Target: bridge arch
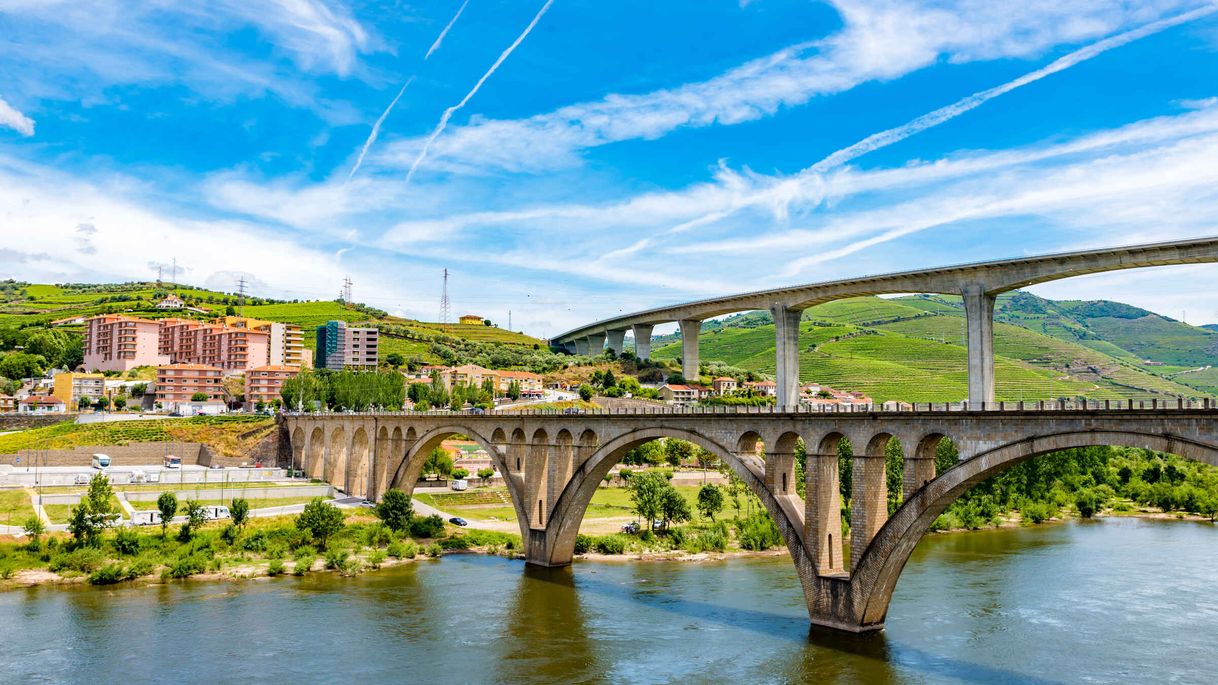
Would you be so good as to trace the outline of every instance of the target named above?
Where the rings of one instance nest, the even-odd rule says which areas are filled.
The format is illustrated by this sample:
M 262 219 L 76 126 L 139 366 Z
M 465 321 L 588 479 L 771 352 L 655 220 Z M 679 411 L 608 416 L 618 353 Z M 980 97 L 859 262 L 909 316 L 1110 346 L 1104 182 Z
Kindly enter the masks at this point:
M 325 433 L 322 427 L 316 425 L 309 434 L 305 451 L 304 460 L 301 467 L 307 477 L 312 478 L 321 478 L 323 474 L 323 468 L 325 449 Z
M 872 541 L 851 573 L 851 584 L 858 613 L 854 620 L 861 629 L 882 626 L 898 579 L 913 550 L 940 514 L 953 502 L 980 482 L 1034 458 L 1067 449 L 1098 446 L 1120 446 L 1146 449 L 1173 454 L 1218 467 L 1218 445 L 1210 445 L 1169 435 L 1124 431 L 1078 431 L 1039 436 L 1013 442 L 988 450 L 957 464 L 916 492 L 888 521 Z
M 480 445 L 490 456 L 497 469 L 502 474 L 522 532 L 522 539 L 527 540 L 528 518 L 522 501 L 523 487 L 522 479 L 508 472 L 503 452 L 478 432 L 467 427 L 456 425 L 436 427 L 419 436 L 415 442 L 409 447 L 399 463 L 395 465 L 392 477 L 388 479 L 388 487 L 400 489 L 408 494 L 412 494 L 428 454 L 445 440 L 455 435 L 462 435 L 470 438 Z
M 341 483 L 344 491 L 346 487 L 345 478 L 347 465 L 349 445 L 346 430 L 341 426 L 337 426 L 330 433 L 324 463 L 324 473 L 323 480 L 333 485 Z
M 688 441 L 712 453 L 730 467 L 759 498 L 774 520 L 802 577 L 805 567 L 811 572 L 811 563 L 806 555 L 802 537 L 802 521 L 792 521 L 787 510 L 763 483 L 765 475 L 761 465 L 748 461 L 716 440 L 696 431 L 671 427 L 640 428 L 617 436 L 600 446 L 573 476 L 552 507 L 550 518 L 551 522 L 546 563 L 553 566 L 569 564 L 573 556 L 575 539 L 587 508 L 604 477 L 630 450 L 650 441 L 665 438 L 673 438 Z M 805 583 L 805 593 L 810 590 Z
M 347 471 L 345 475 L 346 494 L 356 497 L 365 497 L 367 493 L 367 488 L 371 447 L 367 429 L 361 426 L 355 430 L 352 438 Z

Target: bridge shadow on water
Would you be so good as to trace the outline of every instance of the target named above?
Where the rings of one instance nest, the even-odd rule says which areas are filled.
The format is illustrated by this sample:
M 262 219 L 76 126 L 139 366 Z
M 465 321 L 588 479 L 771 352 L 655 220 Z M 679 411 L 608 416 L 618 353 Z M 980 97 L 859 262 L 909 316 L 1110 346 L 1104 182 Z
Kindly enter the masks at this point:
M 580 595 L 587 593 L 617 603 L 641 604 L 645 609 L 661 611 L 699 626 L 713 626 L 718 630 L 743 631 L 791 645 L 789 658 L 756 656 L 759 680 L 797 681 L 826 679 L 875 683 L 894 683 L 916 680 L 1053 685 L 1053 681 L 939 654 L 898 642 L 883 631 L 856 635 L 809 625 L 806 614 L 790 615 L 699 599 L 667 590 L 663 583 L 615 581 L 580 563 L 573 567 L 550 569 L 523 565 L 514 614 L 531 617 L 532 621 L 510 622 L 505 630 L 522 643 L 545 644 L 566 682 L 597 682 L 607 677 L 606 668 L 617 670 L 620 659 L 602 648 L 616 636 L 600 634 L 596 612 L 585 608 Z M 643 615 L 637 632 L 641 636 L 654 632 L 656 640 L 679 634 L 683 627 Z M 523 682 L 538 664 L 522 655 L 522 650 L 512 649 L 505 655 Z M 758 644 L 760 654 L 765 652 L 764 642 Z M 653 649 L 644 643 L 634 649 Z

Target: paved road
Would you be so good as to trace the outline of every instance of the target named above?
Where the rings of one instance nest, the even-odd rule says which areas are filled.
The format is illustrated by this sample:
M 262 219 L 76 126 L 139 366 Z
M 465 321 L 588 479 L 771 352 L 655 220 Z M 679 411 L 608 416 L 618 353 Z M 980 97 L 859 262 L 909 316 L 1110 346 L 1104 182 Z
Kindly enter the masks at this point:
M 520 529 L 516 522 L 504 521 L 483 521 L 467 518 L 468 527 L 477 529 L 519 534 Z M 416 515 L 423 516 L 438 515 L 446 521 L 455 516 L 435 508 L 417 499 L 412 499 L 413 508 Z

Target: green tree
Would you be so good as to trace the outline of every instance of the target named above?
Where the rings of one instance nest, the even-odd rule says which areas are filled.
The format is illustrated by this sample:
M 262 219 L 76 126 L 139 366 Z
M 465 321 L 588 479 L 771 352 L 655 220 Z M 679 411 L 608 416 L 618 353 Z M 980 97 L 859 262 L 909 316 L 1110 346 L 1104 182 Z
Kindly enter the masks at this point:
M 186 519 L 180 530 L 179 537 L 181 541 L 186 542 L 192 539 L 194 532 L 206 522 L 206 516 L 204 508 L 200 502 L 193 500 L 187 500 L 184 505 L 184 512 Z
M 15 380 L 42 376 L 46 370 L 47 361 L 43 356 L 22 352 L 11 352 L 0 357 L 0 375 Z
M 662 490 L 661 499 L 661 515 L 664 529 L 667 530 L 670 522 L 682 522 L 690 520 L 692 513 L 688 502 L 675 487 L 665 480 L 665 486 Z
M 325 549 L 330 538 L 341 531 L 344 525 L 344 516 L 338 508 L 328 504 L 322 497 L 317 497 L 307 504 L 302 512 L 296 519 L 296 529 L 307 532 L 320 549 Z
M 455 468 L 452 473 L 452 478 L 459 480 L 465 479 L 469 475 L 469 471 L 464 468 Z
M 695 445 L 687 441 L 667 437 L 664 441 L 665 460 L 672 466 L 678 466 L 682 463 L 692 461 L 695 454 Z
M 397 368 L 403 366 L 405 363 L 405 359 L 403 355 L 394 351 L 386 356 L 386 363 L 390 366 Z
M 68 529 L 79 543 L 95 547 L 99 546 L 104 529 L 109 526 L 114 513 L 111 501 L 114 493 L 107 476 L 98 473 L 90 481 L 88 491 L 73 510 L 69 522 Z
M 408 531 L 413 513 L 413 506 L 410 496 L 400 489 L 393 488 L 386 491 L 374 509 L 375 514 L 391 529 L 397 532 Z
M 665 487 L 670 487 L 666 479 L 654 472 L 644 472 L 636 474 L 629 478 L 630 494 L 634 512 L 645 521 L 648 529 L 654 520 L 658 520 L 663 512 Z
M 447 477 L 452 473 L 454 466 L 452 457 L 447 451 L 440 447 L 435 447 L 428 456 L 423 465 L 422 472 L 424 476 L 433 475 L 439 477 Z
M 602 387 L 606 389 L 618 386 L 617 385 L 617 381 L 612 371 L 613 370 L 606 369 L 603 374 L 601 380 Z
M 230 514 L 233 525 L 239 528 L 243 527 L 247 521 L 249 516 L 250 508 L 249 502 L 244 498 L 234 498 L 230 504 Z
M 488 484 L 490 480 L 495 474 L 495 470 L 489 466 L 478 470 L 477 475 L 484 485 Z
M 225 316 L 237 316 L 238 313 L 235 307 L 229 304 L 225 309 Z
M 714 522 L 715 516 L 722 510 L 725 504 L 724 496 L 722 491 L 717 485 L 711 484 L 705 484 L 699 489 L 697 504 L 700 513 Z
M 40 537 L 46 532 L 46 528 L 41 518 L 35 516 L 31 516 L 24 521 L 23 526 L 23 530 L 31 539 L 31 544 L 36 550 L 40 545 Z
M 209 399 L 207 394 L 203 392 L 196 392 L 192 394 L 190 401 L 195 402 L 204 402 Z
M 178 506 L 177 498 L 173 492 L 162 492 L 157 500 L 157 508 L 161 516 L 162 538 L 166 535 L 168 526 L 172 519 L 176 514 Z
M 513 380 L 509 385 L 508 391 L 507 393 L 509 398 L 514 401 L 519 400 L 522 395 L 522 391 L 518 381 Z
M 113 402 L 114 406 L 117 410 L 122 411 L 126 407 L 127 401 L 125 397 L 120 396 L 115 398 Z
M 579 387 L 578 392 L 581 399 L 585 402 L 591 401 L 594 395 L 594 389 L 589 384 L 581 384 Z

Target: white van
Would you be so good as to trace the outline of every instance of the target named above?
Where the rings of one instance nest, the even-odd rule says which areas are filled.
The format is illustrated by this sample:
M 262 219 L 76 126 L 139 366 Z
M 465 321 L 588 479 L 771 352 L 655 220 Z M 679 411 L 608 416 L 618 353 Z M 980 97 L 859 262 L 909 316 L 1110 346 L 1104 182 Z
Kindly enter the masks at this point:
M 159 525 L 163 521 L 159 510 L 153 510 L 134 510 L 131 515 L 131 524 L 135 526 Z
M 174 455 L 165 455 L 163 465 L 165 469 L 181 469 L 181 458 Z
M 107 454 L 95 453 L 92 456 L 92 467 L 96 469 L 103 470 L 109 468 L 111 464 L 111 459 Z
M 468 484 L 467 480 L 463 479 L 456 479 L 451 482 L 450 486 L 452 490 L 457 491 L 464 491 L 468 489 Z
M 209 520 L 229 519 L 231 516 L 228 506 L 215 505 L 203 506 L 203 508 L 205 517 Z

